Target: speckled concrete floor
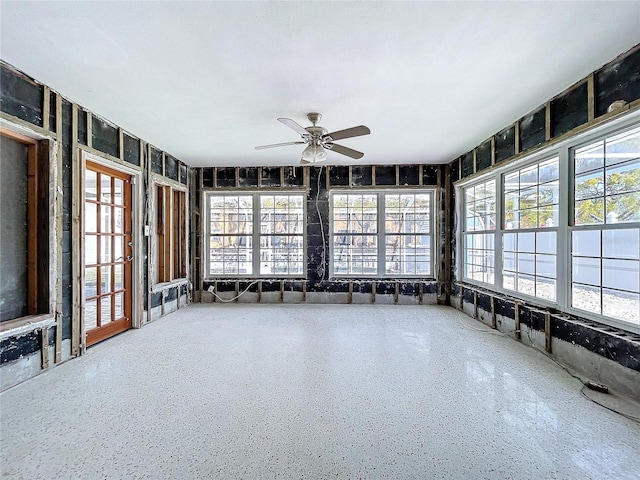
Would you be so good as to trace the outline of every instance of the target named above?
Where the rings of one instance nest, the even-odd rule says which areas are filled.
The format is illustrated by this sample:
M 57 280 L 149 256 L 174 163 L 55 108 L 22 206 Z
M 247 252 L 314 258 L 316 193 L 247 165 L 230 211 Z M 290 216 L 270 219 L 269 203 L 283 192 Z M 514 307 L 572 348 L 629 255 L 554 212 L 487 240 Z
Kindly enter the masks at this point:
M 4 478 L 45 479 L 337 478 L 572 479 L 638 479 L 640 474 L 640 426 L 586 400 L 579 392 L 581 384 L 540 354 L 509 339 L 465 328 L 462 322 L 479 329 L 483 326 L 449 307 L 418 306 L 206 305 L 190 306 L 138 330 L 130 331 L 89 349 L 84 357 L 71 361 L 1 394 L 1 470 Z

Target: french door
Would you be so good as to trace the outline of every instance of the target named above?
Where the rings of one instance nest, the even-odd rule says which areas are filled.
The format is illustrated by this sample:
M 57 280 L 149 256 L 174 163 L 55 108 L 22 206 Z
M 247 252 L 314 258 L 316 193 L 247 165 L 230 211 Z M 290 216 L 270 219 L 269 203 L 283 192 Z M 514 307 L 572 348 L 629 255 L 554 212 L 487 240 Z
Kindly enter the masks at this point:
M 131 175 L 87 161 L 85 171 L 84 214 L 84 322 L 86 337 L 86 345 L 90 346 L 132 327 L 132 234 L 131 205 L 132 198 L 131 187 Z

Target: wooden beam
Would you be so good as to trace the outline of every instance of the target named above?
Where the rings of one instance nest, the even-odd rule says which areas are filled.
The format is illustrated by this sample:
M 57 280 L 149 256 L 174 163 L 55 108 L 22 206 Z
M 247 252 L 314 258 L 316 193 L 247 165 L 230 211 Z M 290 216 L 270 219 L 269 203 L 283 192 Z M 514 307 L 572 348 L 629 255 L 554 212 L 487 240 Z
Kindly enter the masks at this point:
M 58 151 L 56 163 L 54 171 L 56 176 L 55 181 L 56 188 L 55 201 L 55 208 L 56 214 L 54 220 L 55 224 L 49 227 L 55 229 L 56 244 L 60 246 L 63 236 L 62 224 L 63 212 L 63 198 L 62 194 L 63 184 L 62 178 L 63 134 L 62 95 L 56 95 L 56 130 Z M 62 269 L 63 265 L 62 258 L 62 251 L 58 248 L 54 257 L 56 276 L 55 298 L 56 326 L 55 349 L 55 362 L 58 363 L 62 361 L 63 322 L 62 315 L 63 306 L 62 297 Z
M 521 330 L 520 317 L 520 304 L 517 300 L 514 303 L 514 309 L 515 331 L 515 335 L 516 339 L 520 340 L 521 338 L 521 333 L 520 328 Z
M 350 304 L 351 304 L 353 300 L 353 282 L 351 281 L 350 280 L 348 286 L 348 290 L 347 303 Z
M 495 165 L 496 153 L 496 145 L 495 136 L 494 134 L 491 138 L 491 148 L 490 146 L 491 152 L 491 165 Z
M 496 317 L 495 298 L 492 294 L 490 297 L 491 315 L 491 327 L 496 330 L 497 326 Z
M 83 254 L 80 249 L 81 229 L 82 196 L 84 191 L 84 179 L 81 173 L 78 143 L 78 105 L 74 103 L 72 107 L 71 130 L 71 176 L 74 186 L 72 197 L 72 223 L 71 227 L 72 249 L 71 264 L 72 274 L 72 300 L 71 323 L 71 356 L 80 355 L 82 338 L 81 329 L 82 308 L 81 301 L 81 294 L 83 285 L 81 269 L 84 265 Z
M 376 282 L 374 281 L 372 282 L 371 283 L 371 303 L 375 303 L 376 293 Z
M 92 115 L 91 111 L 87 110 L 86 111 L 87 115 L 86 116 L 87 126 L 86 124 L 87 140 L 87 147 L 92 148 L 93 148 L 92 139 Z
M 39 182 L 39 160 L 38 150 L 35 144 L 28 145 L 27 152 L 27 263 L 27 311 L 30 316 L 41 312 L 37 310 L 48 307 L 45 305 L 38 305 L 38 292 L 39 288 L 38 275 L 38 261 L 39 257 L 38 238 L 38 222 L 39 210 L 44 207 L 39 205 L 39 192 L 38 188 Z
M 394 300 L 394 304 L 398 304 L 399 298 L 399 283 L 397 282 L 395 283 Z
M 50 87 L 43 85 L 43 94 L 42 117 L 42 128 L 45 130 L 49 130 L 50 126 L 49 124 L 51 107 L 50 102 L 51 98 L 51 94 Z M 55 110 L 55 104 L 54 107 Z
M 41 354 L 41 365 L 42 369 L 47 369 L 49 366 L 49 353 L 48 344 L 49 342 L 48 327 L 45 327 L 40 330 Z
M 474 319 L 478 319 L 478 294 L 477 290 L 473 290 L 473 296 L 474 310 L 473 317 Z
M 546 103 L 545 108 L 545 141 L 549 141 L 552 137 L 551 126 L 551 103 L 550 101 Z
M 551 316 L 549 312 L 545 312 L 545 348 L 546 352 L 551 353 L 552 351 L 552 333 L 551 328 L 552 330 Z
M 519 120 L 515 122 L 514 127 L 514 155 L 516 155 L 520 153 L 521 146 L 520 139 L 520 122 Z
M 421 281 L 421 283 L 419 283 L 419 296 L 418 294 L 419 305 L 422 305 L 423 303 L 423 299 L 424 285 Z
M 588 122 L 592 122 L 595 118 L 595 77 L 593 73 L 587 77 L 587 84 L 588 106 Z

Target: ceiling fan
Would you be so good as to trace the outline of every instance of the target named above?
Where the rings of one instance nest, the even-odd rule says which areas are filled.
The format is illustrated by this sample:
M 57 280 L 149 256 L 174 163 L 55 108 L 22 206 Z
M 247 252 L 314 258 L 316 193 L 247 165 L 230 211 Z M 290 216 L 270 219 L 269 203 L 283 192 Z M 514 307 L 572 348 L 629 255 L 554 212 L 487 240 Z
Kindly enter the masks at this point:
M 330 150 L 355 159 L 363 158 L 363 153 L 335 143 L 333 141 L 370 134 L 370 129 L 363 125 L 350 128 L 329 133 L 322 127 L 317 125 L 321 118 L 321 114 L 316 112 L 307 113 L 307 118 L 313 125 L 308 127 L 303 127 L 293 120 L 288 118 L 278 118 L 277 120 L 295 131 L 301 135 L 302 141 L 289 142 L 258 146 L 254 148 L 258 150 L 283 146 L 308 144 L 302 153 L 301 164 L 312 164 L 326 160 L 327 153 L 326 150 Z

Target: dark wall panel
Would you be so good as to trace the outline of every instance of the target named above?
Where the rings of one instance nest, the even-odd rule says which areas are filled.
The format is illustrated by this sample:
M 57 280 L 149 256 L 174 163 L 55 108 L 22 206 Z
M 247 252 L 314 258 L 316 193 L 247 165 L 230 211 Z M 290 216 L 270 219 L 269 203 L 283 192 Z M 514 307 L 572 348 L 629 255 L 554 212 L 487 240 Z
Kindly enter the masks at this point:
M 165 155 L 165 176 L 170 179 L 178 181 L 178 162 L 175 158 L 170 155 Z
M 129 163 L 140 167 L 140 143 L 138 139 L 129 135 L 125 133 L 123 137 L 124 160 Z
M 630 103 L 640 98 L 640 47 L 636 51 L 624 58 L 610 64 L 604 67 L 595 74 L 596 106 L 595 116 L 599 116 L 605 114 L 609 106 L 614 102 L 618 100 L 622 100 Z
M 375 181 L 376 185 L 380 185 L 387 186 L 396 185 L 396 166 L 375 166 Z
M 301 186 L 304 184 L 304 180 L 303 167 L 297 166 L 299 167 L 284 167 L 284 187 L 292 187 Z
M 271 168 L 267 167 L 263 167 L 261 173 L 261 186 L 266 187 L 279 187 L 281 184 L 280 171 L 280 167 L 273 167 Z
M 545 141 L 545 135 L 546 110 L 544 106 L 522 118 L 520 122 L 520 140 L 521 150 L 524 151 L 541 144 Z
M 424 186 L 436 186 L 438 181 L 438 170 L 439 166 L 435 165 L 423 165 L 423 177 L 422 181 Z
M 119 145 L 119 136 L 118 129 L 112 125 L 93 115 L 92 120 L 92 147 L 102 152 L 110 155 L 114 157 L 118 157 L 119 153 L 118 149 Z
M 372 185 L 372 166 L 352 166 L 352 186 L 358 187 L 361 186 L 368 186 Z
M 330 166 L 330 186 L 349 186 L 349 166 Z
M 515 155 L 515 126 L 503 130 L 495 135 L 495 163 L 499 163 Z
M 466 178 L 468 176 L 473 174 L 475 170 L 474 165 L 473 151 L 467 153 L 461 157 L 462 172 L 461 177 Z
M 551 102 L 551 136 L 555 137 L 567 132 L 587 122 L 588 118 L 588 108 L 587 83 L 585 81 L 571 90 L 565 93 Z
M 419 185 L 419 165 L 402 165 L 398 167 L 398 185 L 402 186 L 406 185 L 411 186 Z
M 43 87 L 10 70 L 4 66 L 1 66 L 0 81 L 0 110 L 35 125 L 39 126 L 43 126 Z
M 239 168 L 239 187 L 258 187 L 258 169 L 255 167 L 251 168 Z
M 162 152 L 152 146 L 151 151 L 151 172 L 162 175 L 163 173 L 163 159 Z
M 78 138 L 78 142 L 83 145 L 88 145 L 88 139 L 87 128 L 88 116 L 87 111 L 80 108 L 78 111 L 78 133 L 77 131 Z
M 216 188 L 228 188 L 236 186 L 235 175 L 235 168 L 230 167 L 228 168 L 217 168 L 216 173 Z

